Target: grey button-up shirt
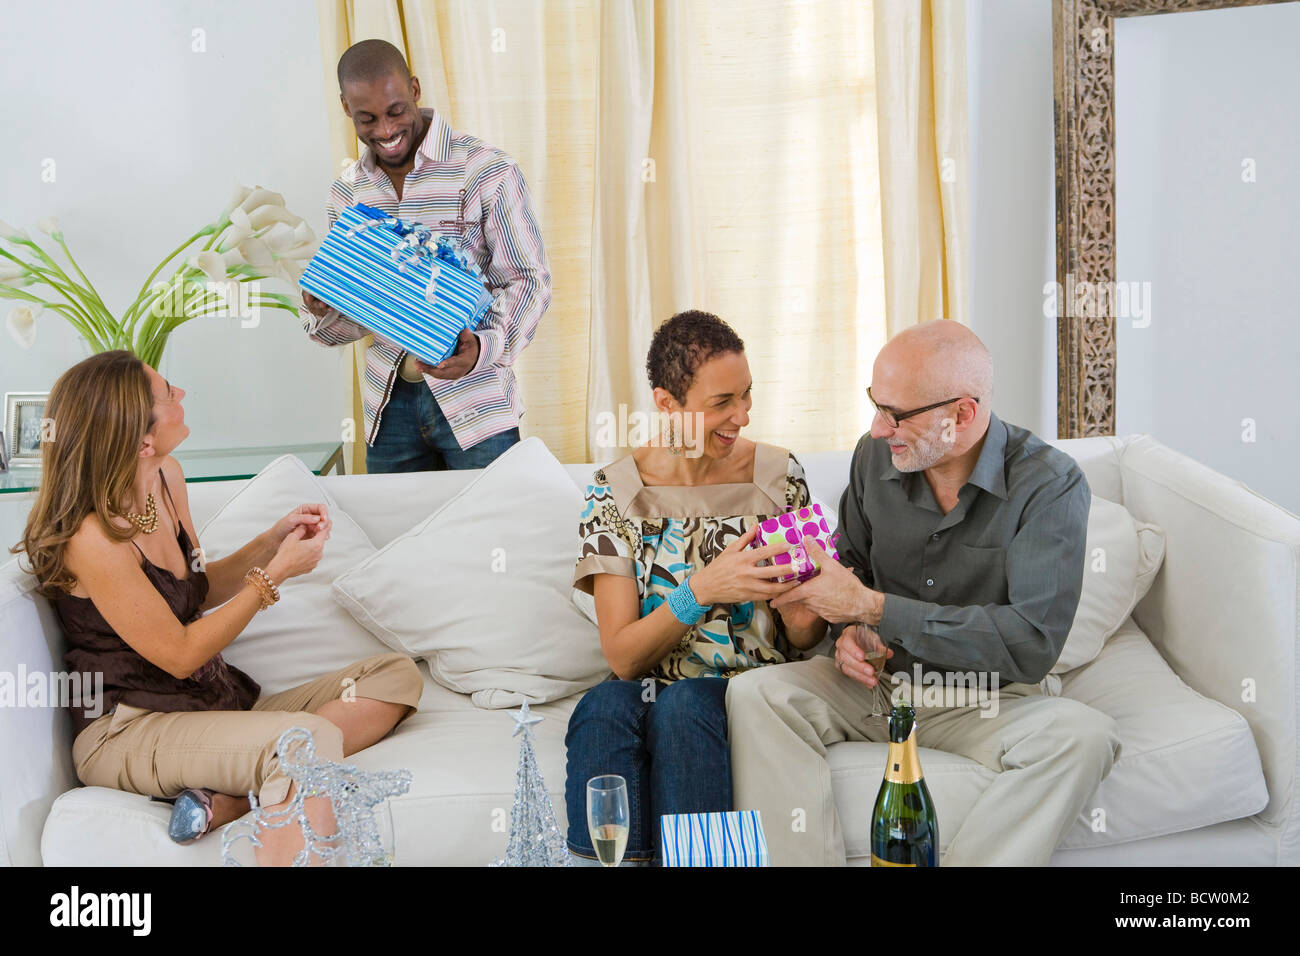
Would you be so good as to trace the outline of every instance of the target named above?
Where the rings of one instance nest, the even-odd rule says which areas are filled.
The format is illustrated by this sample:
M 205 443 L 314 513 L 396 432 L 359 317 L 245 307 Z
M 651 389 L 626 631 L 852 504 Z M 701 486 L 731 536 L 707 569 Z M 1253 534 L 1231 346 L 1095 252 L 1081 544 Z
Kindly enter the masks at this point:
M 900 473 L 893 464 L 887 442 L 863 435 L 854 454 L 849 482 L 840 503 L 838 554 L 866 585 L 886 594 L 878 634 L 895 651 L 888 670 L 914 675 L 913 663 L 919 663 L 923 672 L 996 672 L 999 686 L 1011 682 L 1039 683 L 1059 658 L 1076 611 L 1082 587 L 1090 490 L 1077 462 L 1024 429 L 1004 423 L 993 414 L 976 466 L 951 511 L 944 515 L 922 473 Z

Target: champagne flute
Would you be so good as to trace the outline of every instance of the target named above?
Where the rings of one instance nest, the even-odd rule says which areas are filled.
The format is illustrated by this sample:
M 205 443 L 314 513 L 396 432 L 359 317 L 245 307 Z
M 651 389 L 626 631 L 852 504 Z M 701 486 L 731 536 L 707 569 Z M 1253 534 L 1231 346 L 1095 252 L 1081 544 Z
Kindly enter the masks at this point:
M 626 780 L 618 775 L 603 775 L 591 778 L 587 785 L 587 817 L 589 832 L 599 862 L 606 867 L 615 867 L 621 864 L 628 838 L 630 818 Z
M 886 716 L 880 709 L 879 694 L 879 686 L 883 678 L 883 673 L 887 658 L 887 648 L 881 643 L 878 648 L 868 646 L 865 638 L 868 627 L 864 622 L 857 622 L 859 643 L 866 653 L 865 662 L 871 666 L 876 676 L 878 682 L 877 687 L 873 689 L 873 708 L 872 717 Z

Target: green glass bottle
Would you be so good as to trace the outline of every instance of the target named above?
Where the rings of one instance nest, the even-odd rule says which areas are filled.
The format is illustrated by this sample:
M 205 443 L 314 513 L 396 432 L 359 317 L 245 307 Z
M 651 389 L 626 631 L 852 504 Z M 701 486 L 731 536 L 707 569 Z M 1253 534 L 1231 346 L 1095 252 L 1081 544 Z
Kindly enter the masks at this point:
M 940 842 L 935 808 L 922 774 L 915 736 L 915 712 L 907 703 L 895 703 L 891 709 L 889 754 L 884 776 L 873 810 L 871 833 L 871 861 L 873 866 L 938 866 Z

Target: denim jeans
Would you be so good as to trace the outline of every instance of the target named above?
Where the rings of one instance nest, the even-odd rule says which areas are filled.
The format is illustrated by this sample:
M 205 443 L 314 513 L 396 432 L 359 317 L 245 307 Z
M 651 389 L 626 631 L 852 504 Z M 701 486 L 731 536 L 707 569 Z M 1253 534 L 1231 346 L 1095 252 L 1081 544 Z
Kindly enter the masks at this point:
M 644 700 L 651 685 L 637 681 L 609 680 L 592 688 L 579 702 L 569 722 L 567 734 L 566 808 L 568 819 L 568 847 L 572 853 L 592 859 L 595 855 L 587 827 L 586 786 L 590 778 L 605 774 L 620 774 L 627 782 L 630 824 L 625 861 L 651 861 L 659 855 L 661 814 L 728 811 L 732 809 L 732 789 L 725 702 L 728 679 L 704 677 L 655 684 L 654 701 Z
M 374 444 L 366 449 L 367 473 L 382 473 L 484 468 L 521 439 L 518 428 L 513 428 L 483 440 L 466 450 L 461 449 L 450 426 L 425 381 L 408 382 L 396 374 L 392 391 L 383 411 L 379 430 Z

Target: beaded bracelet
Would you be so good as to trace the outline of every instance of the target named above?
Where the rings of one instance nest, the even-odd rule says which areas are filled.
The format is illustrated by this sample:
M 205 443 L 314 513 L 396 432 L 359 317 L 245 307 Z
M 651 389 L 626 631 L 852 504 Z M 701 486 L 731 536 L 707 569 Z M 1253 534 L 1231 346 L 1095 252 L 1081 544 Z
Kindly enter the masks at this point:
M 256 575 L 250 571 L 245 574 L 243 580 L 245 584 L 253 587 L 259 602 L 259 606 L 258 610 L 265 610 L 273 604 L 272 597 L 264 582 Z
M 279 589 L 267 572 L 260 567 L 255 566 L 249 571 L 258 575 L 265 583 L 277 602 L 280 597 Z
M 669 593 L 667 602 L 673 616 L 682 623 L 692 627 L 706 614 L 707 608 L 698 604 L 692 591 L 689 586 L 689 580 L 684 582 Z
M 280 599 L 279 589 L 264 570 L 258 566 L 248 569 L 244 577 L 245 582 L 254 586 L 258 593 L 261 606 L 258 610 L 265 610 Z

